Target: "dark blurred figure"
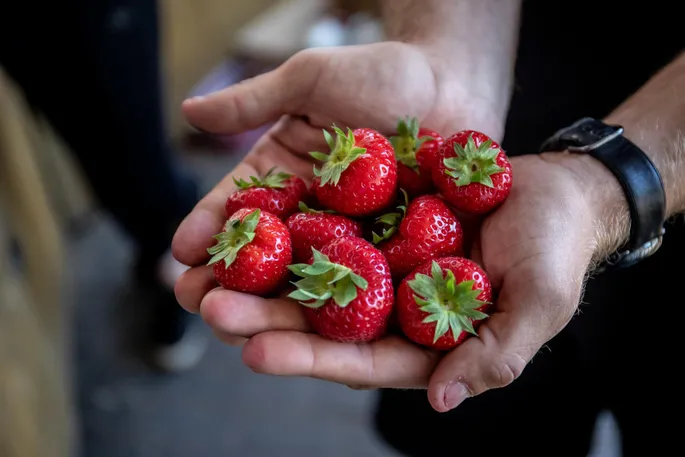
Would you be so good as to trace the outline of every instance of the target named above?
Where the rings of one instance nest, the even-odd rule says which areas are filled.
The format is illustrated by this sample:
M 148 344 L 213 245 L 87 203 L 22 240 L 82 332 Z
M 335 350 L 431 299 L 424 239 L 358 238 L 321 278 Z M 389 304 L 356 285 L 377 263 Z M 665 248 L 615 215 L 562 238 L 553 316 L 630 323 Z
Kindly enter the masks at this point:
M 202 355 L 205 341 L 196 333 L 189 314 L 177 305 L 173 292 L 173 284 L 183 267 L 175 262 L 169 253 L 172 236 L 178 223 L 194 206 L 198 197 L 196 185 L 176 164 L 165 130 L 160 69 L 158 12 L 155 0 L 67 0 L 58 2 L 40 0 L 28 2 L 10 2 L 10 6 L 3 6 L 0 16 L 0 64 L 22 89 L 32 108 L 44 114 L 76 155 L 102 206 L 109 211 L 137 245 L 136 278 L 147 294 L 145 311 L 153 316 L 146 330 L 146 353 L 157 368 L 171 371 L 191 367 Z

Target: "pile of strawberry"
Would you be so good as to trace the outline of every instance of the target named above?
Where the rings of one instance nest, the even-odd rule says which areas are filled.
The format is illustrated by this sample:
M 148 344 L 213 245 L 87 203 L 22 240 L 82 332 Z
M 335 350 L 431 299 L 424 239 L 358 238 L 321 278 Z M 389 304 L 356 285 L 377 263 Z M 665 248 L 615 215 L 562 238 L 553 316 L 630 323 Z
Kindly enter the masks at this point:
M 400 120 L 395 136 L 388 138 L 373 129 L 323 131 L 330 153 L 312 152 L 311 156 L 321 163 L 309 188 L 300 177 L 272 169 L 263 176 L 234 180 L 237 190 L 226 199 L 226 225 L 209 251 L 215 279 L 223 288 L 267 297 L 285 292 L 299 302 L 314 330 L 323 337 L 343 342 L 368 343 L 386 335 L 392 322 L 399 324 L 399 330 L 414 343 L 439 350 L 451 349 L 466 339 L 488 315 L 494 297 L 486 271 L 466 256 L 463 217 L 482 216 L 497 208 L 508 196 L 512 183 L 512 167 L 500 146 L 481 132 L 464 130 L 444 139 L 436 132 L 420 128 L 416 119 Z

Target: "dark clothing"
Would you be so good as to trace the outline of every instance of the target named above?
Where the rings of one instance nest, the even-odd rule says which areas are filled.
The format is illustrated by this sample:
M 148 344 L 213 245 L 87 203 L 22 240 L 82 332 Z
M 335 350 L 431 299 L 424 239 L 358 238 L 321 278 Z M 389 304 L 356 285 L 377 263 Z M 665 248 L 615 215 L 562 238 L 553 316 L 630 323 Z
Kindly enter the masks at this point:
M 681 258 L 685 251 L 685 225 L 680 221 L 668 227 L 663 247 L 655 256 L 628 270 L 603 274 L 589 281 L 580 314 L 533 359 L 520 378 L 511 385 L 470 399 L 447 415 L 432 411 L 424 391 L 382 391 L 376 417 L 378 432 L 405 455 L 416 457 L 441 455 L 478 457 L 513 455 L 561 457 L 584 457 L 590 448 L 594 424 L 599 410 L 611 409 L 620 427 L 624 456 L 678 455 L 677 421 L 666 415 L 679 413 L 683 398 L 680 380 L 672 374 L 681 361 L 679 330 L 682 321 Z M 610 0 L 563 2 L 533 0 L 524 2 L 515 88 L 503 146 L 512 155 L 535 153 L 542 141 L 556 130 L 584 116 L 604 117 L 644 84 L 648 78 L 674 58 L 685 46 L 685 40 L 675 2 L 655 1 L 629 7 L 628 3 Z
M 19 84 L 31 106 L 46 116 L 77 157 L 100 203 L 132 238 L 138 248 L 138 278 L 150 286 L 156 281 L 154 272 L 159 256 L 169 249 L 176 227 L 197 202 L 198 194 L 195 183 L 178 168 L 165 131 L 160 70 L 159 33 L 156 0 L 69 0 L 51 1 L 9 2 L 0 12 L 0 65 Z M 160 342 L 173 342 L 183 334 L 186 313 L 176 304 L 171 291 L 159 291 L 167 299 L 150 301 L 160 308 L 155 311 L 157 329 L 153 331 Z

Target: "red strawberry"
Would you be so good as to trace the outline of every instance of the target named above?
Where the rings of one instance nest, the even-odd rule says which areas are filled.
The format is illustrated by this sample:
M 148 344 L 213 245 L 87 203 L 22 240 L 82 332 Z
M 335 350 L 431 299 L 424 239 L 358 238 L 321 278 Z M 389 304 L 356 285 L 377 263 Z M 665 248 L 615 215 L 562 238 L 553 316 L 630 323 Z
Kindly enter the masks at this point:
M 400 279 L 404 277 L 420 264 L 432 259 L 445 256 L 462 254 L 463 232 L 460 222 L 457 217 L 440 197 L 432 195 L 426 195 L 416 198 L 407 205 L 399 206 L 397 212 L 385 214 L 377 219 L 386 225 L 381 236 L 373 233 L 373 241 L 385 256 L 389 264 L 394 279 Z
M 338 238 L 324 246 L 320 251 L 313 249 L 313 258 L 307 263 L 291 265 L 289 269 L 302 278 L 294 283 L 297 289 L 288 296 L 304 305 L 305 314 L 315 331 L 324 338 L 351 343 L 367 343 L 378 339 L 384 335 L 387 329 L 388 321 L 393 308 L 394 295 L 392 282 L 388 265 L 383 255 L 367 241 L 356 237 L 347 236 Z
M 275 166 L 262 177 L 249 176 L 250 181 L 232 179 L 238 189 L 228 197 L 225 206 L 225 211 L 228 218 L 241 208 L 258 208 L 271 213 L 282 219 L 286 218 L 298 210 L 298 201 L 306 201 L 308 194 L 307 186 L 301 178 L 285 172 L 274 174 Z
M 290 235 L 284 223 L 274 215 L 260 209 L 242 208 L 234 213 L 227 221 L 222 232 L 214 236 L 218 242 L 207 250 L 212 257 L 207 265 L 213 265 L 214 277 L 221 286 L 227 289 L 264 296 L 272 292 L 287 281 L 288 267 L 292 260 L 292 251 Z
M 446 139 L 439 151 L 437 165 L 433 171 L 433 180 L 445 199 L 458 210 L 468 214 L 484 214 L 494 209 L 508 197 L 512 184 L 512 169 L 509 160 L 499 145 L 483 133 L 470 130 L 465 130 L 457 133 Z
M 392 145 L 383 135 L 372 129 L 363 129 L 349 130 L 346 135 L 341 129 L 334 127 L 336 138 L 324 130 L 324 135 L 331 150 L 329 154 L 318 152 L 309 153 L 316 159 L 324 162 L 320 169 L 315 168 L 312 190 L 322 206 L 348 216 L 364 216 L 381 210 L 391 204 L 396 195 L 397 183 L 397 166 Z
M 489 307 L 492 294 L 490 282 L 486 274 L 476 263 L 462 257 L 446 257 L 424 263 L 404 279 L 398 289 L 396 302 L 398 318 L 403 333 L 415 343 L 439 350 L 449 350 L 463 342 L 470 334 L 477 335 L 474 325 L 478 325 L 489 316 L 484 312 Z
M 310 209 L 301 201 L 300 206 L 300 212 L 291 215 L 285 222 L 290 232 L 293 248 L 293 261 L 298 262 L 307 262 L 312 255 L 312 247 L 320 250 L 323 246 L 337 238 L 344 236 L 362 237 L 362 227 L 360 223 L 341 215 L 333 214 L 329 210 L 323 211 Z
M 444 140 L 441 135 L 434 131 L 426 128 L 420 127 L 417 118 L 402 120 L 398 123 L 396 135 L 388 138 L 393 146 L 398 164 L 398 187 L 405 190 L 411 198 L 421 195 L 431 193 L 434 188 L 432 177 L 432 170 L 436 163 L 438 151 Z

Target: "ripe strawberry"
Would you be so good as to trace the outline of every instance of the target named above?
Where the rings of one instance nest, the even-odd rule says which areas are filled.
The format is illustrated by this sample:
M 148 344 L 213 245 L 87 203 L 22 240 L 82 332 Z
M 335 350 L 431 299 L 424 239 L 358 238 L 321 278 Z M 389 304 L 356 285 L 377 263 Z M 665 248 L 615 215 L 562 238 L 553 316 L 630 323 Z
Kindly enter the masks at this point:
M 323 337 L 333 340 L 352 343 L 364 343 L 376 340 L 384 335 L 387 329 L 388 321 L 393 308 L 394 292 L 388 265 L 383 255 L 367 241 L 357 237 L 345 236 L 326 244 L 320 251 L 313 249 L 313 257 L 309 262 L 290 266 L 291 271 L 302 278 L 294 283 L 297 289 L 288 295 L 304 305 L 305 314 L 315 331 Z
M 404 279 L 398 288 L 396 305 L 398 318 L 402 332 L 415 343 L 439 350 L 449 350 L 462 343 L 470 334 L 477 335 L 474 325 L 478 325 L 489 316 L 484 312 L 489 308 L 492 295 L 491 284 L 485 272 L 476 264 L 470 260 L 459 257 L 446 257 L 424 263 Z
M 309 208 L 301 201 L 300 206 L 300 212 L 291 215 L 285 222 L 290 232 L 293 249 L 293 261 L 298 262 L 307 262 L 312 255 L 312 247 L 319 250 L 325 245 L 337 238 L 344 236 L 362 237 L 362 227 L 360 223 L 341 215 L 334 214 L 329 210 L 314 210 Z
M 274 215 L 260 209 L 242 208 L 237 211 L 228 219 L 222 232 L 214 236 L 218 242 L 207 250 L 212 257 L 207 265 L 213 265 L 214 277 L 221 286 L 227 289 L 264 296 L 272 292 L 287 281 L 288 267 L 292 260 L 291 238 L 283 222 Z
M 331 150 L 329 154 L 318 152 L 310 153 L 313 158 L 324 162 L 320 169 L 314 168 L 315 177 L 311 189 L 322 206 L 348 216 L 364 216 L 381 210 L 391 204 L 396 195 L 397 183 L 397 166 L 392 145 L 383 135 L 373 129 L 348 129 L 347 135 L 340 128 L 334 127 L 336 138 L 324 130 L 324 135 Z
M 499 145 L 483 133 L 470 130 L 465 130 L 457 133 L 446 139 L 439 151 L 437 165 L 433 171 L 433 180 L 443 196 L 454 208 L 468 214 L 484 214 L 494 209 L 508 197 L 512 184 L 512 171 L 511 164 Z
M 393 146 L 398 164 L 398 187 L 405 190 L 411 198 L 430 193 L 434 190 L 434 184 L 432 178 L 432 170 L 435 165 L 439 149 L 444 141 L 441 135 L 434 131 L 426 128 L 420 127 L 417 118 L 402 120 L 398 123 L 396 135 L 388 138 Z
M 432 195 L 425 195 L 417 198 L 407 204 L 399 206 L 397 212 L 386 214 L 378 218 L 378 222 L 386 224 L 381 236 L 373 232 L 373 242 L 385 256 L 389 264 L 392 275 L 396 279 L 403 278 L 419 265 L 429 260 L 439 257 L 462 254 L 463 230 L 458 218 L 440 197 Z
M 260 177 L 250 176 L 249 181 L 232 179 L 238 189 L 229 196 L 225 205 L 225 211 L 228 218 L 241 208 L 258 208 L 271 213 L 284 220 L 298 210 L 298 201 L 307 201 L 308 193 L 307 186 L 301 178 L 285 172 L 274 173 L 275 167 Z

